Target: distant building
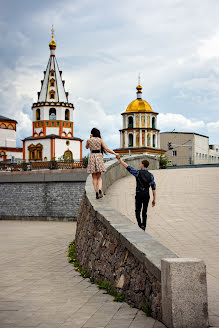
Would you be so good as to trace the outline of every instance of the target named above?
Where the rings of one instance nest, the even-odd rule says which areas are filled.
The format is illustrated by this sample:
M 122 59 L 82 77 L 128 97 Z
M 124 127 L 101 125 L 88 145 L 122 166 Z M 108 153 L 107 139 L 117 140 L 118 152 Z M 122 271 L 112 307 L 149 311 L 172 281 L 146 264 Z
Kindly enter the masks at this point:
M 32 136 L 28 137 L 23 140 L 23 159 L 27 161 L 47 161 L 63 159 L 67 161 L 78 160 L 82 160 L 82 139 L 75 137 L 73 132 L 74 130 L 73 119 L 74 105 L 68 101 L 68 92 L 66 92 L 64 87 L 65 83 L 62 79 L 62 71 L 60 71 L 58 65 L 55 55 L 56 44 L 54 40 L 53 29 L 52 30 L 52 40 L 49 45 L 50 51 L 50 56 L 46 70 L 44 73 L 44 78 L 41 82 L 41 90 L 38 94 L 38 99 L 36 103 L 33 103 L 32 110 L 33 116 L 32 121 L 33 129 Z
M 160 134 L 160 140 L 161 148 L 166 150 L 166 155 L 168 160 L 172 160 L 172 164 L 177 166 L 179 165 L 202 164 L 215 163 L 219 163 L 219 151 L 218 153 L 219 146 L 213 145 L 209 147 L 209 137 L 207 136 L 196 133 L 180 132 L 164 132 Z
M 14 162 L 15 161 L 19 159 L 22 159 L 23 155 L 23 149 L 21 148 L 17 148 L 16 145 L 16 129 L 17 121 L 0 115 L 0 161 L 4 161 L 9 160 Z
M 219 145 L 209 145 L 209 163 L 215 163 L 219 162 Z
M 144 154 L 161 155 L 165 153 L 160 147 L 160 136 L 159 131 L 157 127 L 157 117 L 158 113 L 153 111 L 149 103 L 142 99 L 142 87 L 139 80 L 138 86 L 136 87 L 137 91 L 137 99 L 131 102 L 126 109 L 126 111 L 121 114 L 123 117 L 123 127 L 120 131 L 120 148 L 113 150 L 121 155 L 134 154 Z

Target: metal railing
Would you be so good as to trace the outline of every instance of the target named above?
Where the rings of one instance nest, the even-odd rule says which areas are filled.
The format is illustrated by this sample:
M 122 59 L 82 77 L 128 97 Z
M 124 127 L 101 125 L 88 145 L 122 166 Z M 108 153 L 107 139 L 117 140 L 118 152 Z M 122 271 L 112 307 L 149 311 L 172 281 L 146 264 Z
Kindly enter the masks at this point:
M 0 163 L 0 171 L 22 171 L 39 170 L 48 169 L 52 170 L 57 169 L 66 169 L 83 168 L 83 161 L 63 162 L 65 161 L 38 161 L 34 162 L 25 162 L 17 164 L 18 163 Z

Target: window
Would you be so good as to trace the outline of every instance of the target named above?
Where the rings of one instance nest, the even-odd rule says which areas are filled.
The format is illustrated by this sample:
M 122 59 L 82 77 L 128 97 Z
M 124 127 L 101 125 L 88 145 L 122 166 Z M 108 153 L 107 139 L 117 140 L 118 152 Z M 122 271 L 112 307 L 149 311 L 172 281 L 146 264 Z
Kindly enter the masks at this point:
M 133 116 L 129 116 L 128 119 L 128 128 L 133 128 Z
M 154 133 L 153 138 L 153 147 L 156 147 L 156 135 Z
M 199 157 L 201 160 L 201 153 L 199 153 Z
M 0 126 L 0 128 L 5 129 L 6 127 L 6 126 L 3 122 Z
M 175 150 L 172 151 L 172 156 L 175 156 L 173 157 L 177 156 L 177 151 Z
M 14 128 L 12 124 L 10 124 L 8 125 L 8 129 L 9 129 L 13 130 Z
M 49 113 L 49 119 L 52 120 L 56 120 L 56 109 L 54 108 L 50 108 Z
M 54 72 L 55 74 L 54 70 L 51 70 L 50 72 L 51 76 L 54 76 Z
M 196 152 L 196 158 L 198 158 L 198 152 Z
M 156 128 L 156 124 L 155 117 L 153 117 L 152 120 L 152 129 L 155 129 Z
M 70 113 L 69 109 L 66 109 L 65 112 L 65 120 L 68 121 L 69 121 L 70 117 Z
M 204 159 L 204 154 L 202 154 L 202 159 Z
M 50 81 L 50 86 L 53 87 L 55 86 L 55 81 L 56 80 L 52 79 Z
M 205 160 L 207 160 L 207 154 L 205 154 Z
M 50 91 L 50 99 L 55 99 L 55 92 L 54 91 Z
M 218 152 L 218 148 L 216 148 L 216 152 Z
M 133 134 L 130 133 L 128 136 L 128 147 L 133 147 Z

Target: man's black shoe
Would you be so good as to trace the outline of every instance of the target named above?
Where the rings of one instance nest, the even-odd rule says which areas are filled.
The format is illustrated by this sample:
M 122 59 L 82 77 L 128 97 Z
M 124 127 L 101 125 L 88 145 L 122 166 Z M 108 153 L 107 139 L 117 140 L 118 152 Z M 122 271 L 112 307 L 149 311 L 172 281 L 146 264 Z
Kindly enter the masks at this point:
M 143 225 L 141 225 L 141 229 L 145 231 L 146 229 L 147 228 Z

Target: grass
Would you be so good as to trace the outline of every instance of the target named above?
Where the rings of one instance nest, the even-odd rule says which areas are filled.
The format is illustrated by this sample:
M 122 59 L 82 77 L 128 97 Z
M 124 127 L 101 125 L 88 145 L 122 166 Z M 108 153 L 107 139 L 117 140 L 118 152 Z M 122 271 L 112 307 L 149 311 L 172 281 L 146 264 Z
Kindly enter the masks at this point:
M 85 267 L 81 266 L 78 260 L 77 259 L 75 245 L 75 241 L 73 240 L 69 245 L 69 247 L 67 253 L 67 257 L 69 257 L 68 261 L 74 265 L 75 270 L 79 272 L 83 278 L 89 278 L 91 283 L 94 284 L 95 282 L 95 278 L 91 276 L 89 272 L 87 271 Z M 114 287 L 113 287 L 111 282 L 106 280 L 102 281 L 98 280 L 96 282 L 98 287 L 100 290 L 104 290 L 110 295 L 114 297 L 114 302 L 124 302 L 126 301 L 124 293 L 118 293 Z M 147 316 L 151 316 L 151 310 L 145 302 L 142 306 L 142 310 L 146 315 Z M 130 306 L 131 308 L 135 308 L 135 304 L 131 304 Z

